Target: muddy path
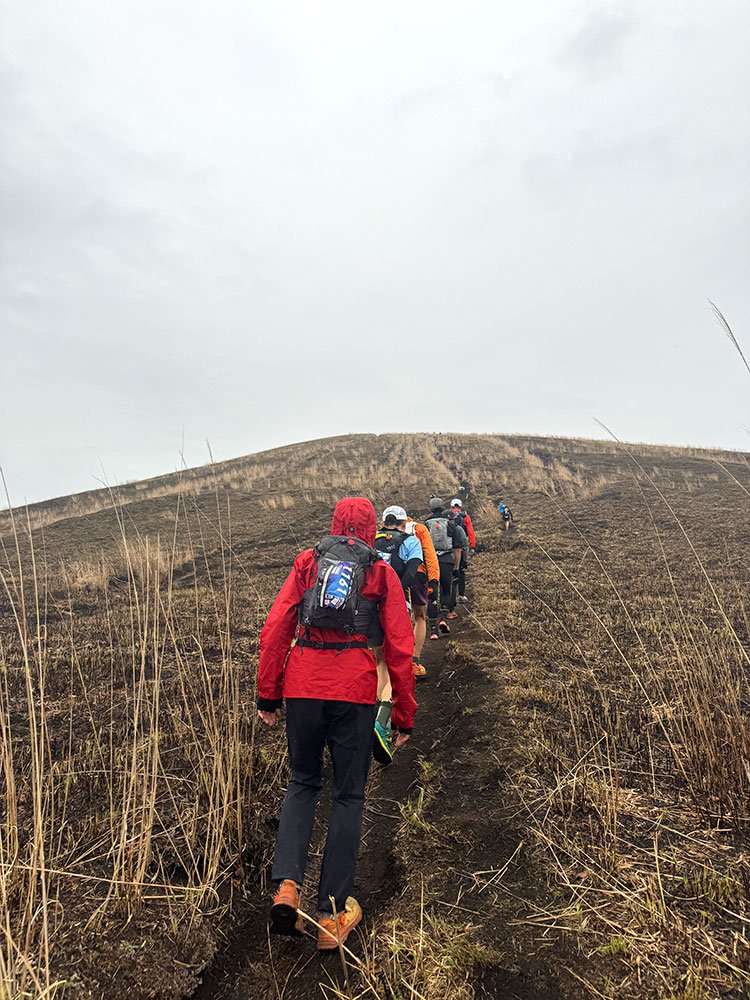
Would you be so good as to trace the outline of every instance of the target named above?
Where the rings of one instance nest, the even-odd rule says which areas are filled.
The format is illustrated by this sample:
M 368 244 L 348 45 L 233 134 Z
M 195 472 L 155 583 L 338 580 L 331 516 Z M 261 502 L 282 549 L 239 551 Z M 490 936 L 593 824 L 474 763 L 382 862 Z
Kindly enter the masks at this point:
M 430 676 L 418 685 L 419 714 L 413 739 L 399 752 L 391 768 L 381 769 L 374 765 L 369 786 L 362 846 L 354 890 L 366 917 L 351 950 L 358 954 L 371 947 L 371 936 L 390 918 L 422 910 L 438 919 L 475 927 L 490 956 L 471 974 L 475 995 L 513 1000 L 552 1000 L 577 994 L 561 968 L 551 940 L 531 933 L 522 920 L 529 897 L 544 891 L 526 856 L 523 811 L 507 776 L 508 741 L 501 694 L 491 669 L 472 660 L 471 648 L 478 635 L 471 623 L 470 607 L 461 611 L 450 639 L 426 643 L 424 658 Z M 246 997 L 303 1000 L 336 995 L 330 987 L 343 985 L 338 955 L 317 953 L 312 935 L 299 940 L 271 937 L 267 930 L 269 894 L 256 884 L 248 885 L 227 934 L 227 944 L 204 974 L 192 1000 L 239 1000 Z M 324 830 L 320 822 L 313 846 L 309 886 L 315 886 Z M 326 816 L 327 787 L 324 783 L 318 814 Z

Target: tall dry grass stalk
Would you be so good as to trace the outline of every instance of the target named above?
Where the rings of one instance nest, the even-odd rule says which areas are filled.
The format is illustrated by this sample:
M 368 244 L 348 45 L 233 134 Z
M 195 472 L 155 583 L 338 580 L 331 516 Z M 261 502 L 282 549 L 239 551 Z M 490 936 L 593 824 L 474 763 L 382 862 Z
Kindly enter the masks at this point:
M 87 574 L 68 566 L 51 577 L 67 587 L 67 601 L 61 601 L 39 559 L 28 520 L 22 532 L 15 516 L 12 521 L 13 548 L 5 551 L 0 584 L 13 629 L 0 632 L 0 721 L 2 789 L 0 796 L 0 995 L 18 997 L 52 997 L 66 985 L 54 956 L 55 937 L 84 894 L 88 904 L 80 911 L 100 922 L 111 914 L 136 913 L 145 901 L 166 909 L 175 934 L 217 903 L 217 889 L 241 856 L 252 733 L 245 732 L 240 671 L 232 655 L 232 605 L 231 517 L 218 501 L 211 521 L 218 558 L 215 580 L 200 559 L 208 538 L 191 538 L 184 496 L 177 497 L 172 537 L 135 537 L 119 507 L 120 555 L 117 566 L 104 559 Z M 103 609 L 90 628 L 74 613 L 79 585 L 93 583 L 103 594 Z M 175 570 L 192 569 L 192 599 L 175 589 Z M 122 577 L 119 593 L 107 590 L 113 572 Z M 178 529 L 185 522 L 188 546 L 178 544 Z
M 709 299 L 709 304 L 714 315 L 726 336 L 739 355 L 749 374 L 750 372 L 750 365 L 729 323 L 720 309 L 713 301 Z

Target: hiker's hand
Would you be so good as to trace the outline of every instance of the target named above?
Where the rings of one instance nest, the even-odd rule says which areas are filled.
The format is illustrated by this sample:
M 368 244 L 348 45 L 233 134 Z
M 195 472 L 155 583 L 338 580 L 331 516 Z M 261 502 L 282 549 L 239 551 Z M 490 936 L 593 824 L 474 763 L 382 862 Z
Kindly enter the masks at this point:
M 471 548 L 470 551 L 470 556 L 472 556 L 473 557 L 476 553 L 475 548 Z
M 428 583 L 428 595 L 433 598 L 437 599 L 439 592 L 439 581 L 435 580 L 430 580 Z
M 258 717 L 266 724 L 273 727 L 277 722 L 281 713 L 280 709 L 278 709 L 273 712 L 258 709 Z
M 397 732 L 395 740 L 395 749 L 397 749 L 404 745 L 410 738 L 411 734 L 409 733 Z

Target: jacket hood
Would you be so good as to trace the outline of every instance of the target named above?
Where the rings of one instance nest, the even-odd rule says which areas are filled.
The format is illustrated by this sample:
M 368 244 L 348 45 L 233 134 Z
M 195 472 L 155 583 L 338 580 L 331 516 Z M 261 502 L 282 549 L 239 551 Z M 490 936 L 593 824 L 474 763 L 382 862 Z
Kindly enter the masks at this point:
M 334 511 L 331 527 L 331 535 L 355 536 L 372 547 L 375 539 L 376 529 L 376 517 L 373 505 L 368 499 L 361 497 L 348 497 L 339 501 Z

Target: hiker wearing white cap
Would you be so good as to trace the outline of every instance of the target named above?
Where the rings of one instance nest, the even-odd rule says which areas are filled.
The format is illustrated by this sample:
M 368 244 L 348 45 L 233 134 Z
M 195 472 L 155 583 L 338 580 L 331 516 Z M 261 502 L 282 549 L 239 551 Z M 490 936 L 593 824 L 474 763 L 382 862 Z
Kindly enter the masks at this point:
M 417 590 L 417 578 L 424 557 L 421 543 L 414 533 L 407 530 L 407 514 L 404 508 L 398 505 L 391 505 L 383 511 L 382 526 L 376 534 L 373 547 L 395 570 L 401 581 L 407 601 L 411 590 Z M 390 678 L 382 647 L 376 647 L 373 651 L 375 655 L 378 674 L 378 703 L 374 731 L 373 754 L 378 763 L 387 764 L 392 761 L 392 731 L 391 722 L 392 692 Z
M 430 639 L 437 639 L 440 633 L 447 634 L 451 631 L 446 619 L 457 618 L 455 610 L 457 587 L 463 549 L 468 548 L 468 540 L 465 532 L 444 509 L 442 498 L 433 496 L 430 500 L 430 514 L 424 522 L 429 529 L 438 558 L 440 570 L 440 585 L 441 605 L 439 621 L 431 621 Z
M 454 498 L 451 502 L 451 515 L 454 521 L 463 528 L 467 538 L 467 546 L 463 549 L 457 584 L 457 601 L 467 603 L 466 590 L 466 573 L 468 566 L 468 558 L 469 554 L 473 555 L 476 543 L 476 534 L 469 514 L 463 510 L 463 504 L 461 498 Z

